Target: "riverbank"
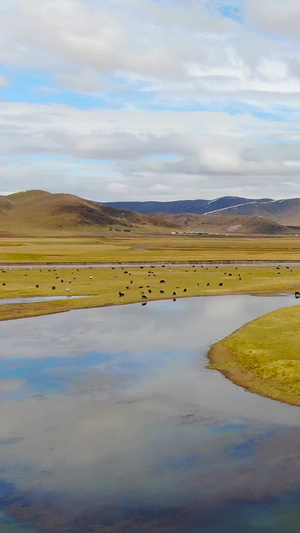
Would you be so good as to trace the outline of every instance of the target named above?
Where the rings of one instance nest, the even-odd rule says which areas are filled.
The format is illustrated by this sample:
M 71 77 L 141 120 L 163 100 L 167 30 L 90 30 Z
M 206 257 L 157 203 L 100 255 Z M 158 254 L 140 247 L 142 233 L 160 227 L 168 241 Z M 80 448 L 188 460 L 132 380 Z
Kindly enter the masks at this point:
M 273 265 L 269 266 L 239 265 L 210 265 L 170 266 L 142 265 L 134 267 L 73 267 L 23 268 L 0 268 L 0 291 L 2 299 L 29 298 L 44 298 L 55 297 L 56 301 L 47 301 L 20 303 L 6 303 L 0 306 L 0 321 L 62 312 L 77 309 L 127 304 L 140 302 L 144 304 L 156 300 L 201 296 L 254 293 L 258 294 L 283 292 L 292 293 L 300 288 L 300 266 Z M 66 298 L 66 296 L 72 296 L 78 298 Z
M 210 350 L 208 356 L 210 362 L 209 368 L 222 372 L 227 378 L 251 392 L 259 394 L 275 400 L 293 405 L 300 405 L 300 337 L 299 333 L 300 307 L 296 306 L 278 310 L 257 319 L 247 324 L 226 338 L 214 345 Z

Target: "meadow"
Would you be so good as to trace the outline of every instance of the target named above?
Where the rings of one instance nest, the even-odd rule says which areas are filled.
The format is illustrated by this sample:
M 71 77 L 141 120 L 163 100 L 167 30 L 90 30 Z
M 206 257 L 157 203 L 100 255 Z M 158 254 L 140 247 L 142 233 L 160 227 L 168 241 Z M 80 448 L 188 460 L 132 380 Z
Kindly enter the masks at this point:
M 7 266 L 0 269 L 1 298 L 15 298 L 61 296 L 80 296 L 81 298 L 39 302 L 5 304 L 0 306 L 0 320 L 53 313 L 75 309 L 140 302 L 145 305 L 153 300 L 164 299 L 174 299 L 186 297 L 246 293 L 266 293 L 282 291 L 292 292 L 300 288 L 300 266 L 262 266 L 220 265 L 158 266 L 154 264 L 150 266 L 120 267 L 80 267 L 75 265 L 63 267 L 49 265 L 43 268 L 26 266 L 13 268 Z
M 300 340 L 299 331 L 300 307 L 292 307 L 274 311 L 247 324 L 242 328 L 212 347 L 209 353 L 210 368 L 218 370 L 234 382 L 251 391 L 273 399 L 294 405 L 300 405 Z
M 203 262 L 208 261 L 221 262 L 244 261 L 300 261 L 300 237 L 271 237 L 209 236 L 157 235 L 141 234 L 131 235 L 125 232 L 108 232 L 92 237 L 60 237 L 2 238 L 0 244 L 0 263 L 70 263 L 141 262 Z

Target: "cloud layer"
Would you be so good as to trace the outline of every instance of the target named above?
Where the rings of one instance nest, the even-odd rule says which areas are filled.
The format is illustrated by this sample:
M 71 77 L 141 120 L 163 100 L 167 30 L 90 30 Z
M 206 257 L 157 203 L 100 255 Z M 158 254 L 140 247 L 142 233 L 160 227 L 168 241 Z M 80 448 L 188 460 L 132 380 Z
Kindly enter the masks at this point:
M 296 0 L 264 0 L 199 1 L 165 0 L 113 0 L 104 5 L 98 0 L 7 0 L 1 3 L 0 12 L 3 30 L 0 37 L 0 101 L 1 193 L 38 187 L 53 191 L 72 192 L 100 200 L 127 199 L 171 199 L 205 197 L 209 198 L 225 194 L 280 197 L 299 195 L 299 167 L 297 124 L 300 104 L 299 17 L 300 8 Z

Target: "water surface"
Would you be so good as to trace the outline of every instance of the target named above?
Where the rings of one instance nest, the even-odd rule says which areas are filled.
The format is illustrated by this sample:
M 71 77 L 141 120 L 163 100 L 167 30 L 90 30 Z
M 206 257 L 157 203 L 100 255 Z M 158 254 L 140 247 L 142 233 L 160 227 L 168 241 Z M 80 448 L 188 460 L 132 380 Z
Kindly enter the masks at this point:
M 300 409 L 246 392 L 215 371 L 208 370 L 206 355 L 210 345 L 254 318 L 277 308 L 298 304 L 292 295 L 260 297 L 239 295 L 183 299 L 115 307 L 72 311 L 67 313 L 0 323 L 1 346 L 0 355 L 0 465 L 3 488 L 3 509 L 17 517 L 31 521 L 38 531 L 56 532 L 115 531 L 205 531 L 209 532 L 295 531 L 299 513 L 300 465 L 299 461 Z

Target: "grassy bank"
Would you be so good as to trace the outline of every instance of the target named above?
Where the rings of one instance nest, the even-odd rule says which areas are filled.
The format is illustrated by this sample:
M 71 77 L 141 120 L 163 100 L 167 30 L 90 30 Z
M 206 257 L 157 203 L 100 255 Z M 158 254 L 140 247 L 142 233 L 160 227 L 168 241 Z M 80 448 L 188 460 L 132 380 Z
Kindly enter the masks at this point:
M 300 337 L 299 333 L 300 307 L 293 307 L 278 310 L 257 319 L 243 327 L 225 339 L 213 346 L 209 352 L 210 368 L 219 370 L 232 381 L 251 391 L 276 400 L 294 405 L 300 405 Z
M 0 305 L 0 320 L 53 313 L 76 309 L 138 302 L 145 303 L 160 299 L 175 299 L 183 297 L 262 292 L 294 291 L 300 289 L 300 267 L 276 266 L 265 267 L 253 266 L 194 266 L 185 267 L 173 266 L 130 267 L 126 268 L 118 267 L 84 267 L 80 268 L 75 265 L 63 268 L 56 267 L 32 268 L 28 267 L 16 268 L 7 267 L 0 269 L 0 293 L 2 299 L 38 296 L 79 296 L 83 298 L 53 301 Z

